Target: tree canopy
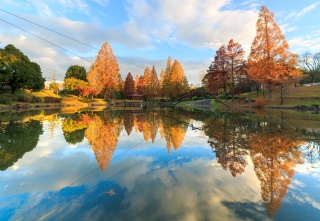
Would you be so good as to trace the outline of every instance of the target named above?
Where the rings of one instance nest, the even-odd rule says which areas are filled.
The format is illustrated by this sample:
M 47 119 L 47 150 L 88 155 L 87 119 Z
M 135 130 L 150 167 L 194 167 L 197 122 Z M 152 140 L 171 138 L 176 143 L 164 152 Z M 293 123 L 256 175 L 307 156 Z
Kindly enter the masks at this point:
M 16 162 L 21 158 L 22 158 L 25 153 L 35 148 L 39 140 L 39 136 L 43 133 L 43 128 L 41 122 L 34 120 L 26 122 L 22 123 L 22 122 L 11 121 L 8 123 L 1 123 L 0 126 L 0 170 L 5 170 Z
M 87 75 L 85 67 L 77 65 L 73 65 L 69 67 L 66 73 L 65 78 L 65 79 L 69 78 L 73 78 L 78 79 L 83 81 L 87 81 Z
M 44 88 L 44 84 L 45 80 L 42 76 L 41 70 L 40 66 L 36 63 L 30 61 L 28 57 L 22 53 L 19 49 L 15 48 L 13 45 L 9 44 L 4 49 L 0 49 L 0 83 L 2 87 L 10 87 L 12 94 L 14 94 L 17 89 L 29 89 L 35 91 L 39 91 Z
M 102 46 L 95 61 L 90 70 L 87 76 L 87 78 L 92 88 L 97 89 L 100 93 L 102 90 L 104 94 L 104 98 L 110 98 L 112 90 L 119 88 L 119 69 L 117 61 L 112 49 L 108 42 L 105 42 Z
M 272 99 L 272 91 L 273 87 L 284 79 L 289 78 L 294 78 L 302 74 L 296 68 L 298 60 L 298 56 L 289 52 L 289 46 L 277 23 L 274 20 L 274 14 L 269 11 L 267 7 L 263 6 L 262 5 L 256 25 L 256 35 L 252 44 L 248 62 L 248 72 L 252 80 L 266 86 L 269 91 L 269 99 Z
M 129 72 L 125 80 L 124 89 L 124 97 L 129 99 L 130 95 L 134 94 L 135 90 L 135 82 L 134 82 L 132 74 Z

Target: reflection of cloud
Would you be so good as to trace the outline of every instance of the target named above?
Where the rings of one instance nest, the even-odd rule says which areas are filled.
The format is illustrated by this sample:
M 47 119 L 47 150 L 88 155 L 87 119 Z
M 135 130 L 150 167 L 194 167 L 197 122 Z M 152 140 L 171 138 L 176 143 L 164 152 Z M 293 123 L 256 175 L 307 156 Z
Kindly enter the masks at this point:
M 230 174 L 223 171 L 219 165 L 204 159 L 198 159 L 185 163 L 172 163 L 166 168 L 158 168 L 155 170 L 146 172 L 151 175 L 141 174 L 141 176 L 131 175 L 132 170 L 115 180 L 122 186 L 126 186 L 128 192 L 123 204 L 129 206 L 128 211 L 141 211 L 140 219 L 157 220 L 165 214 L 168 219 L 183 220 L 204 220 L 206 216 L 210 220 L 221 220 L 225 219 L 232 220 L 236 220 L 232 213 L 222 204 L 222 201 L 257 202 L 261 201 L 259 191 L 260 187 L 253 170 L 244 174 L 237 181 L 237 186 L 233 186 L 233 178 Z M 131 215 L 126 213 L 127 210 L 123 212 L 124 217 Z M 141 188 L 142 186 L 150 188 Z M 135 168 L 133 171 L 139 169 Z
M 296 165 L 295 170 L 298 173 L 302 175 L 310 175 L 310 174 L 314 177 L 320 177 L 320 162 L 313 164 L 306 163 L 304 164 L 300 164 Z

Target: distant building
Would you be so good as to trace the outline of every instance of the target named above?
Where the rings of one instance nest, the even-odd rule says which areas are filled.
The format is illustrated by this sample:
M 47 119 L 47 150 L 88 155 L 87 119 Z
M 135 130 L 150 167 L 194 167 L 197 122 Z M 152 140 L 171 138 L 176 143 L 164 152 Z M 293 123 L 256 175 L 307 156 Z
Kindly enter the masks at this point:
M 63 87 L 64 82 L 62 81 L 56 81 L 56 82 L 59 86 L 59 91 L 64 90 L 64 85 Z M 50 84 L 54 82 L 52 80 L 50 81 L 45 81 L 45 89 L 49 90 L 50 88 Z

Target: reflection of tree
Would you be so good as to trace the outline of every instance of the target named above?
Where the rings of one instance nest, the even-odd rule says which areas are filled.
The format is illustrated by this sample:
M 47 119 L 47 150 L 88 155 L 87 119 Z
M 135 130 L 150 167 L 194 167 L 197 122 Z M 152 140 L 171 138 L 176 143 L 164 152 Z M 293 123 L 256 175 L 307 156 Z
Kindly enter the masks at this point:
M 295 165 L 303 163 L 302 153 L 299 150 L 299 146 L 302 142 L 283 132 L 272 133 L 264 131 L 260 133 L 253 135 L 250 142 L 250 153 L 254 166 L 256 174 L 261 183 L 261 194 L 268 214 L 271 218 L 276 214 L 276 210 L 281 207 L 281 201 L 285 195 L 288 187 L 294 174 L 294 170 L 293 169 Z
M 320 161 L 320 132 L 316 130 L 302 130 L 301 133 L 303 138 L 306 142 L 306 143 L 303 147 L 303 152 L 304 150 L 307 160 L 311 163 L 315 163 L 319 161 Z
M 150 138 L 151 138 L 152 143 L 154 143 L 156 137 L 157 131 L 158 133 L 159 122 L 159 118 L 157 113 L 152 111 L 153 112 L 146 113 L 144 114 L 143 127 L 143 131 L 144 137 L 147 143 Z
M 168 149 L 168 153 L 171 153 L 171 149 L 172 147 L 176 150 L 180 147 L 183 141 L 188 127 L 188 123 L 190 122 L 190 118 L 186 117 L 187 116 L 180 115 L 177 113 L 172 113 L 171 117 L 167 117 L 163 116 L 162 119 L 161 126 L 162 124 L 161 133 L 163 132 L 164 136 L 166 140 L 166 145 Z M 186 123 L 181 123 L 181 122 L 185 122 Z
M 245 168 L 248 163 L 246 157 L 248 156 L 247 143 L 244 127 L 240 126 L 241 123 L 236 124 L 238 119 L 233 117 L 230 120 L 227 114 L 221 119 L 217 119 L 216 117 L 212 117 L 206 121 L 205 129 L 205 133 L 209 138 L 208 142 L 211 146 L 216 155 L 218 163 L 220 163 L 223 169 L 229 170 L 234 177 L 238 174 L 242 174 Z
M 122 127 L 122 121 L 119 117 L 111 116 L 110 112 L 104 111 L 104 120 L 96 115 L 92 116 L 87 128 L 85 134 L 96 156 L 96 159 L 101 169 L 105 170 L 109 164 L 118 142 L 118 138 L 120 134 Z
M 0 126 L 0 170 L 5 170 L 11 166 L 27 152 L 32 150 L 37 144 L 40 136 L 43 132 L 42 125 L 39 121 L 33 120 L 24 123 L 11 121 L 8 123 L 1 123 Z
M 68 143 L 75 144 L 81 142 L 84 138 L 85 128 L 86 130 L 87 125 L 83 122 L 75 120 L 75 119 L 68 118 L 64 120 L 62 124 L 62 128 L 65 139 Z
M 134 125 L 134 118 L 133 114 L 128 111 L 124 111 L 123 113 L 124 121 L 124 126 L 128 136 L 129 135 L 130 135 L 131 132 Z

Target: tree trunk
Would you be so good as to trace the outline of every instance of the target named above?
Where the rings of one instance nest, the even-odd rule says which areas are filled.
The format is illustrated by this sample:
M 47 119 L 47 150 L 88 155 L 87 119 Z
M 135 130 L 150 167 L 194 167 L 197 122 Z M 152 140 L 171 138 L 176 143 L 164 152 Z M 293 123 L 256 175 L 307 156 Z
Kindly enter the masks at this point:
M 268 100 L 272 100 L 272 84 L 270 83 L 268 83 Z

